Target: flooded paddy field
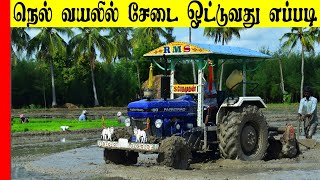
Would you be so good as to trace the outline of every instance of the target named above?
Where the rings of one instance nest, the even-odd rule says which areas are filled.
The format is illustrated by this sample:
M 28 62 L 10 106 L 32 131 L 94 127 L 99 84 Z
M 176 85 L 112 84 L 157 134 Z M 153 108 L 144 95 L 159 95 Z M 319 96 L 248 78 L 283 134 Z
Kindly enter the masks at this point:
M 318 143 L 311 149 L 300 146 L 302 154 L 295 158 L 291 159 L 281 159 L 266 161 L 258 161 L 248 162 L 237 160 L 210 159 L 195 163 L 192 163 L 189 170 L 178 170 L 158 165 L 156 162 L 157 155 L 149 154 L 140 154 L 137 164 L 130 166 L 109 164 L 105 164 L 103 157 L 103 149 L 96 146 L 96 142 L 100 137 L 100 130 L 60 133 L 53 133 L 49 135 L 39 134 L 31 134 L 22 135 L 12 134 L 11 143 L 11 178 L 14 179 L 113 179 L 320 179 L 320 135 L 319 130 L 314 138 Z M 269 113 L 265 113 L 270 126 L 283 126 L 287 123 L 296 123 L 291 118 L 284 113 L 277 112 L 277 114 Z M 268 119 L 268 114 L 273 116 Z

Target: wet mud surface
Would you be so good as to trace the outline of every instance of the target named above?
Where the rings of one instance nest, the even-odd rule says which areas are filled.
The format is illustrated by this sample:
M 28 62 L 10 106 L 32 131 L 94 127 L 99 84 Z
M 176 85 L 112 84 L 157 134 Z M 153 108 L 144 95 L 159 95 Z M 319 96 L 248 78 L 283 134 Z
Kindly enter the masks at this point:
M 300 146 L 302 153 L 298 157 L 291 159 L 281 159 L 266 161 L 259 161 L 247 162 L 238 160 L 206 159 L 191 163 L 189 170 L 179 170 L 160 165 L 156 160 L 158 155 L 150 154 L 139 154 L 138 163 L 130 166 L 110 164 L 105 164 L 103 157 L 103 148 L 96 147 L 96 142 L 100 137 L 101 129 L 72 132 L 64 132 L 45 134 L 30 133 L 28 134 L 12 134 L 11 141 L 11 178 L 14 179 L 110 179 L 319 179 L 320 175 L 320 135 L 319 130 L 314 138 L 319 142 L 312 149 L 308 149 L 304 146 Z M 268 122 L 273 126 L 284 126 L 289 121 L 281 121 L 273 119 Z

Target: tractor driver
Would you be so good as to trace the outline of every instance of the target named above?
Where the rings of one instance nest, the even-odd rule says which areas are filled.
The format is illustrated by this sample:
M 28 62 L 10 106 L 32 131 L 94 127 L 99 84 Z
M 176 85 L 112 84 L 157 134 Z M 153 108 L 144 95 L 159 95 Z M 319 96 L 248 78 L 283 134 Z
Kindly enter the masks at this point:
M 204 104 L 207 108 L 207 113 L 205 117 L 205 124 L 207 125 L 209 121 L 209 119 L 214 118 L 213 116 L 215 115 L 218 108 L 217 97 L 217 92 L 216 90 L 214 81 L 212 79 L 212 83 L 210 87 L 209 83 L 209 79 L 207 75 L 205 74 L 204 73 L 205 78 L 204 91 Z M 209 65 L 213 65 L 212 64 L 211 60 L 208 60 Z

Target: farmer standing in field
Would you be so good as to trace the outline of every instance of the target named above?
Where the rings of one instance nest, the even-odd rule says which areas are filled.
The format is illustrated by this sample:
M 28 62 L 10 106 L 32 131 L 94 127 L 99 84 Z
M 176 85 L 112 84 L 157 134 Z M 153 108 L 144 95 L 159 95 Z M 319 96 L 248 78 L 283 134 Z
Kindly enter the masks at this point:
M 316 131 L 318 123 L 317 110 L 317 100 L 316 98 L 312 96 L 312 89 L 308 86 L 306 86 L 303 92 L 304 98 L 301 99 L 300 102 L 298 113 L 299 119 L 300 121 L 304 121 L 304 130 L 305 136 L 307 139 L 311 139 L 312 137 L 312 135 L 314 135 Z
M 122 117 L 122 113 L 120 111 L 117 113 L 118 121 L 118 122 L 124 124 L 125 123 L 125 119 L 126 119 L 123 115 Z
M 25 114 L 20 114 L 19 118 L 20 116 L 20 121 L 21 125 L 23 123 L 28 123 L 29 122 L 28 118 L 23 115 Z
M 79 121 L 86 121 L 87 119 L 87 111 L 85 110 L 84 109 L 82 113 L 79 117 Z

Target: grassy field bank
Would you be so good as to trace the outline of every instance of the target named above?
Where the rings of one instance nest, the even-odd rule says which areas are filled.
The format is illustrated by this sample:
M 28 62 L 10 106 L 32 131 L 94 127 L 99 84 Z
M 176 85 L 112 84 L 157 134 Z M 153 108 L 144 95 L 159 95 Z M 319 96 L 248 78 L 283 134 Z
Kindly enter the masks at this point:
M 47 131 L 52 132 L 57 131 L 61 131 L 60 126 L 70 126 L 70 130 L 93 129 L 102 127 L 101 117 L 106 115 L 106 111 L 109 116 L 105 120 L 105 125 L 114 127 L 123 126 L 122 124 L 119 124 L 115 118 L 118 111 L 123 112 L 126 116 L 126 107 L 101 107 L 97 108 L 89 108 L 85 109 L 92 115 L 92 117 L 88 116 L 90 120 L 83 122 L 78 121 L 77 119 L 81 110 L 81 109 L 52 108 L 48 109 L 12 109 L 11 132 L 32 132 Z M 295 119 L 298 109 L 299 103 L 292 103 L 290 104 L 267 104 L 267 108 L 262 110 L 264 113 L 268 120 L 272 120 Z M 28 117 L 30 122 L 26 124 L 20 124 L 20 119 L 16 117 L 18 117 L 20 113 L 24 113 Z M 50 118 L 37 118 L 48 113 Z M 96 119 L 92 118 L 94 116 L 98 117 Z M 320 111 L 320 108 L 317 109 Z
M 100 120 L 94 120 L 80 121 L 72 119 L 63 119 L 57 118 L 59 119 L 37 118 L 30 118 L 28 123 L 21 124 L 19 118 L 14 118 L 11 122 L 11 131 L 12 133 L 19 132 L 36 132 L 45 131 L 52 132 L 57 131 L 61 131 L 63 130 L 59 127 L 62 126 L 69 126 L 69 130 L 91 129 L 100 128 L 102 127 L 102 121 Z M 115 119 L 105 119 L 104 124 L 108 127 L 116 127 L 123 126 L 125 125 L 118 123 L 119 122 Z

